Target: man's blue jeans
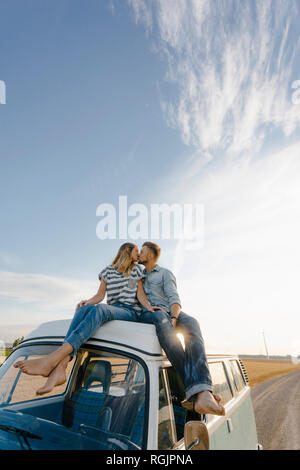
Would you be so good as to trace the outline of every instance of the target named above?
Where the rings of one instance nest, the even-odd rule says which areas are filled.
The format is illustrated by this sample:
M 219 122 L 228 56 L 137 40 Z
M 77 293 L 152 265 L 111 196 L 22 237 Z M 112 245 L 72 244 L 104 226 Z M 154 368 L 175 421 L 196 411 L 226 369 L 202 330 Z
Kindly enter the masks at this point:
M 158 309 L 154 314 L 150 312 L 144 312 L 139 317 L 139 322 L 154 324 L 159 341 L 167 357 L 180 377 L 184 385 L 185 389 L 186 399 L 193 402 L 196 400 L 196 394 L 206 390 L 213 391 L 211 378 L 206 357 L 203 338 L 197 320 L 185 313 L 181 311 L 177 321 L 176 328 L 172 327 L 170 315 Z M 184 337 L 185 349 L 184 349 L 177 335 L 180 332 Z
M 175 330 L 172 325 L 170 315 L 160 310 L 156 310 L 155 313 L 150 312 L 146 312 L 139 314 L 132 308 L 123 304 L 119 304 L 109 305 L 101 302 L 100 304 L 83 306 L 77 309 L 64 340 L 73 346 L 73 350 L 71 357 L 75 355 L 80 346 L 89 339 L 100 326 L 107 321 L 116 320 L 132 321 L 151 324 L 155 325 L 156 331 L 160 344 L 169 360 L 180 377 L 185 387 L 186 399 L 190 401 L 195 401 L 197 393 L 206 390 L 212 391 L 212 383 L 205 353 L 204 343 L 198 322 L 192 317 L 183 312 L 180 313 Z M 176 333 L 182 333 L 185 341 L 185 350 L 182 345 Z

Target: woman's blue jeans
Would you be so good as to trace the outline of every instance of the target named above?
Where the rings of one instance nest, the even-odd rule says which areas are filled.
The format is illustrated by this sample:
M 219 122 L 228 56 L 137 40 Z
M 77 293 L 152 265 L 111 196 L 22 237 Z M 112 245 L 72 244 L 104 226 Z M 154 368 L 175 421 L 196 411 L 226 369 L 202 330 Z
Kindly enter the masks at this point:
M 71 353 L 71 357 L 75 356 L 80 346 L 87 341 L 102 324 L 108 321 L 115 320 L 134 321 L 138 321 L 138 316 L 134 309 L 128 306 L 121 305 L 121 304 L 110 305 L 103 303 L 95 305 L 84 305 L 76 310 L 74 316 L 64 340 L 64 342 L 68 342 L 73 348 L 73 352 Z
M 180 377 L 184 385 L 185 389 L 186 399 L 190 401 L 195 401 L 197 393 L 207 390 L 212 391 L 212 383 L 205 352 L 204 343 L 198 322 L 192 317 L 181 311 L 177 322 L 176 329 L 172 326 L 170 315 L 160 310 L 156 310 L 155 313 L 150 312 L 146 312 L 139 314 L 132 308 L 123 304 L 118 304 L 110 305 L 103 303 L 95 305 L 87 305 L 77 309 L 64 340 L 73 346 L 73 351 L 70 356 L 74 356 L 81 345 L 86 342 L 103 323 L 113 320 L 120 320 L 154 324 L 160 344 L 169 360 Z M 183 333 L 185 344 L 185 349 L 184 349 L 176 333 Z

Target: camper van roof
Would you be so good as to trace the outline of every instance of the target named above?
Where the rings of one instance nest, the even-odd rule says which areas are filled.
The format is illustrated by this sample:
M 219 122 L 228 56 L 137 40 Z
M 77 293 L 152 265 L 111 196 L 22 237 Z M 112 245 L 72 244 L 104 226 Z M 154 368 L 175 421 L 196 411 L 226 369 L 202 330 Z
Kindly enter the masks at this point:
M 102 325 L 92 336 L 91 341 L 101 341 L 102 343 L 107 343 L 116 345 L 129 347 L 140 352 L 152 355 L 162 355 L 162 350 L 157 337 L 155 326 L 149 324 L 116 320 L 112 320 Z M 24 341 L 30 340 L 55 339 L 63 340 L 71 323 L 71 319 L 65 319 L 61 320 L 53 321 L 43 323 L 25 337 Z M 213 351 L 206 347 L 206 352 L 207 356 L 234 356 L 237 354 L 220 354 Z
M 160 355 L 163 353 L 157 337 L 155 327 L 154 325 L 132 322 L 116 320 L 112 320 L 102 325 L 92 336 L 91 341 L 96 340 L 106 343 L 123 345 L 148 354 Z M 43 323 L 25 337 L 24 341 L 31 339 L 49 339 L 53 340 L 58 339 L 63 339 L 67 333 L 71 320 L 69 319 L 63 319 L 65 320 L 60 320 Z

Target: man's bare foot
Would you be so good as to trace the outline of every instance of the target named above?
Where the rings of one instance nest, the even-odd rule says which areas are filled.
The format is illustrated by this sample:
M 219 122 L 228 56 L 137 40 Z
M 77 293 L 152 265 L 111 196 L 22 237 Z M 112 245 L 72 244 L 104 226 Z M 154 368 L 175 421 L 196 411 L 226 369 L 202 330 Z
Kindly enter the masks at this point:
M 199 414 L 212 414 L 221 416 L 225 416 L 225 408 L 221 405 L 219 403 L 221 400 L 220 396 L 214 395 L 209 391 L 208 390 L 198 393 L 196 401 L 194 405 L 194 410 Z
M 221 398 L 219 395 L 213 394 L 208 391 L 198 393 L 197 400 L 195 403 L 190 402 L 186 400 L 182 401 L 181 404 L 183 407 L 191 411 L 194 411 L 199 414 L 212 414 L 225 415 L 225 410 L 223 406 L 219 405 Z M 201 401 L 198 399 L 201 398 Z
M 27 374 L 30 375 L 40 375 L 46 377 L 48 376 L 55 366 L 56 365 L 49 361 L 48 357 L 44 357 L 46 358 L 42 358 L 30 360 L 17 361 L 14 365 L 15 368 L 19 368 L 22 372 Z
M 36 394 L 38 395 L 42 395 L 51 392 L 55 386 L 57 386 L 61 385 L 66 382 L 66 367 L 69 361 L 69 357 L 63 359 L 52 371 L 49 375 L 47 380 L 44 386 L 36 390 Z

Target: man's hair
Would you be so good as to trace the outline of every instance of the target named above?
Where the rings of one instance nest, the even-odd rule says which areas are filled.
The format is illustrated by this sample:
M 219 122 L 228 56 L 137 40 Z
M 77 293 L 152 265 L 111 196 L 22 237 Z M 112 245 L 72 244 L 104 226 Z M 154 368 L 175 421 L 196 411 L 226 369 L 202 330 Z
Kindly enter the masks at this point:
M 143 246 L 147 246 L 152 252 L 154 255 L 155 261 L 157 261 L 160 255 L 161 251 L 160 247 L 156 244 L 152 242 L 148 241 L 144 243 L 143 242 Z

